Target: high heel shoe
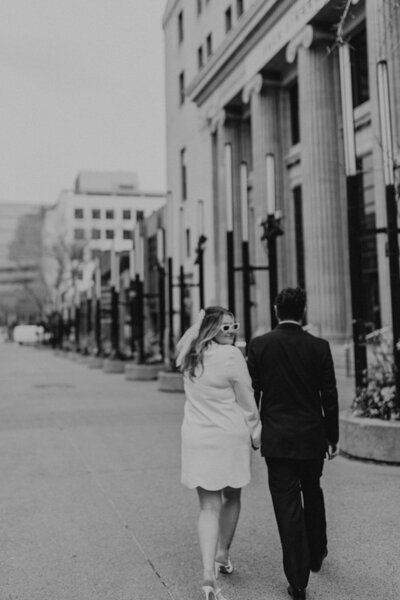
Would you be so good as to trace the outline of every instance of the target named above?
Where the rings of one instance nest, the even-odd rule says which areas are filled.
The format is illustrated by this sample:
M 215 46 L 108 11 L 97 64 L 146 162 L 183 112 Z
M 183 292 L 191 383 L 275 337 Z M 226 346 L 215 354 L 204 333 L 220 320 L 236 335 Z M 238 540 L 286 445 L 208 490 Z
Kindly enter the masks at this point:
M 216 589 L 213 586 L 209 585 L 203 585 L 202 589 L 205 595 L 205 600 L 228 600 L 227 598 L 223 596 L 220 588 Z
M 234 570 L 231 560 L 228 558 L 227 562 L 223 563 L 219 561 L 215 561 L 215 564 L 219 572 L 225 574 L 232 574 Z

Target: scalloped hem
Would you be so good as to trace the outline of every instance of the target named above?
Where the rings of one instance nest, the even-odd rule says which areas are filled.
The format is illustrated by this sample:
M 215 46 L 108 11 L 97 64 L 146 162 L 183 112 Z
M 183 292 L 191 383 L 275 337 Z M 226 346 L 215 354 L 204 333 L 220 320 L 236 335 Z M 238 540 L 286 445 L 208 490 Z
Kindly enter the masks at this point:
M 198 486 L 208 491 L 218 491 L 223 489 L 227 487 L 230 487 L 234 489 L 240 489 L 244 487 L 250 483 L 251 479 L 247 479 L 244 483 L 237 484 L 237 482 L 234 483 L 230 482 L 225 483 L 222 485 L 215 486 L 211 486 L 204 482 L 200 482 L 196 483 L 188 482 L 181 480 L 181 484 L 186 487 L 190 489 L 196 489 Z

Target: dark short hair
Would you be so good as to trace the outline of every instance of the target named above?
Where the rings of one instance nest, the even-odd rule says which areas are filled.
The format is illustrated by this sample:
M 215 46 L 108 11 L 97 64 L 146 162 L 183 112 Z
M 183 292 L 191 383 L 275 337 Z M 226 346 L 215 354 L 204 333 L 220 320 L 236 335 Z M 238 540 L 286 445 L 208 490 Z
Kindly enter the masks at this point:
M 299 287 L 293 288 L 289 287 L 280 291 L 275 300 L 275 304 L 278 318 L 281 320 L 288 319 L 299 321 L 302 319 L 305 310 L 306 300 L 306 295 L 304 290 Z

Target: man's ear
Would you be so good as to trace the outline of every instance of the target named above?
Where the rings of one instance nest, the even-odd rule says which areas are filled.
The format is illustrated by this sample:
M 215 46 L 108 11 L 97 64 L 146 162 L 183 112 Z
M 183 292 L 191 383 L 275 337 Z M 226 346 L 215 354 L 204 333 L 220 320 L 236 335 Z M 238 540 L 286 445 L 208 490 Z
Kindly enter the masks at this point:
M 274 305 L 274 312 L 277 319 L 279 320 L 278 313 L 276 305 Z

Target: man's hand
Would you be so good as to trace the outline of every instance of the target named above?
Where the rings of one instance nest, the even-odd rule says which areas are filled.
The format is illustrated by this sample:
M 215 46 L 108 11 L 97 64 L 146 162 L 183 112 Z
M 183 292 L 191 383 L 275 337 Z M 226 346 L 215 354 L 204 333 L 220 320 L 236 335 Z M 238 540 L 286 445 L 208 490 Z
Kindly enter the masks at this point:
M 339 446 L 338 444 L 334 444 L 328 443 L 328 460 L 331 460 L 335 458 L 339 453 Z

